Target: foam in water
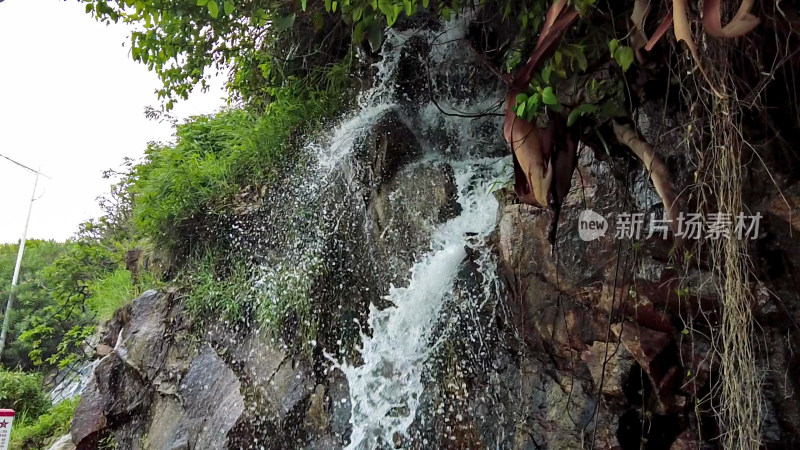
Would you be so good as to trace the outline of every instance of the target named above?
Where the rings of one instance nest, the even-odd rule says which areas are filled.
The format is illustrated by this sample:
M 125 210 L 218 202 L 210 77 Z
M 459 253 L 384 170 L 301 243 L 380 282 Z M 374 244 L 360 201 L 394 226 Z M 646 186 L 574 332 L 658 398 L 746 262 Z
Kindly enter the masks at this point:
M 413 266 L 409 286 L 401 288 L 391 287 L 388 299 L 395 305 L 380 311 L 372 304 L 368 321 L 373 337 L 362 334 L 361 354 L 364 364 L 356 367 L 345 364 L 339 366 L 348 380 L 352 407 L 351 422 L 353 426 L 350 448 L 357 449 L 375 448 L 379 443 L 391 443 L 396 434 L 404 435 L 414 419 L 423 389 L 422 376 L 426 362 L 433 349 L 431 332 L 436 324 L 443 304 L 450 295 L 460 266 L 466 255 L 465 246 L 480 246 L 495 226 L 498 204 L 491 191 L 498 181 L 504 182 L 509 179 L 507 164 L 503 159 L 481 162 L 461 162 L 453 164 L 462 210 L 461 214 L 438 227 L 431 238 L 431 251 Z

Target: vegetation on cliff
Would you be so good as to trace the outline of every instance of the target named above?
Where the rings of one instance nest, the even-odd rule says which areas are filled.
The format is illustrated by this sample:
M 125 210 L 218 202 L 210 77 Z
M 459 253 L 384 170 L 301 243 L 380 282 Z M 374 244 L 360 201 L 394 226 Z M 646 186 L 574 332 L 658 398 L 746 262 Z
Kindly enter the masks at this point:
M 778 149 L 790 178 L 799 158 L 789 143 L 800 138 L 800 123 L 781 116 L 800 117 L 799 106 L 780 94 L 798 88 L 793 73 L 799 64 L 789 53 L 797 43 L 796 20 L 781 9 L 780 2 L 722 11 L 736 26 L 723 29 L 713 23 L 715 1 L 701 6 L 681 0 L 651 4 L 646 2 L 513 0 L 474 2 L 422 0 L 171 0 L 84 0 L 86 11 L 103 22 L 124 22 L 135 26 L 130 42 L 131 56 L 159 75 L 164 109 L 151 114 L 163 121 L 174 104 L 205 84 L 210 71 L 229 71 L 230 108 L 175 125 L 175 143 L 151 143 L 143 161 L 127 161 L 111 194 L 104 202 L 105 217 L 84 225 L 74 239 L 65 244 L 33 243 L 19 294 L 21 306 L 12 334 L 18 338 L 3 362 L 8 367 L 67 366 L 75 361 L 84 340 L 94 332 L 94 325 L 144 289 L 165 281 L 185 287 L 187 308 L 198 318 L 234 322 L 256 315 L 256 323 L 280 336 L 286 323 L 314 322 L 318 309 L 309 304 L 306 284 L 291 285 L 285 302 L 259 310 L 245 288 L 251 276 L 228 239 L 227 231 L 246 198 L 281 189 L 284 176 L 304 164 L 298 143 L 323 129 L 352 101 L 362 66 L 358 62 L 379 52 L 386 28 L 422 20 L 470 13 L 478 17 L 466 43 L 496 75 L 498 83 L 510 84 L 506 106 L 509 120 L 526 124 L 536 140 L 528 150 L 539 174 L 520 166 L 526 180 L 517 192 L 524 202 L 557 209 L 570 187 L 575 161 L 553 158 L 581 142 L 605 154 L 626 154 L 643 146 L 633 113 L 644 101 L 657 101 L 681 116 L 695 179 L 680 200 L 668 190 L 667 167 L 661 163 L 652 179 L 666 203 L 687 211 L 738 213 L 744 211 L 742 160 L 759 155 L 747 149 L 770 145 Z M 720 435 L 728 447 L 757 448 L 762 417 L 761 382 L 754 363 L 752 312 L 753 295 L 747 287 L 753 273 L 746 246 L 731 237 L 715 244 L 673 248 L 670 257 L 682 276 L 709 263 L 717 272 L 724 305 L 721 326 L 711 325 L 713 347 L 708 354 L 722 366 L 714 400 L 706 403 L 720 423 Z M 0 268 L 9 266 L 15 246 L 0 247 Z M 681 327 L 688 334 L 696 330 L 689 318 Z M 775 77 L 791 88 L 773 88 Z M 674 24 L 674 40 L 668 32 L 671 17 Z M 648 170 L 655 159 L 650 148 Z

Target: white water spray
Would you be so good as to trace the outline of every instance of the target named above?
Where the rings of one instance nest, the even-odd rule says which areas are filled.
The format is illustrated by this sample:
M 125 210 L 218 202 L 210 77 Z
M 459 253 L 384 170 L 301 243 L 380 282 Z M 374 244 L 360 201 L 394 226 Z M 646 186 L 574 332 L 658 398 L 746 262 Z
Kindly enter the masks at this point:
M 504 182 L 509 179 L 507 164 L 502 158 L 490 161 L 453 163 L 462 213 L 440 226 L 432 236 L 431 251 L 412 267 L 409 287 L 399 288 L 391 287 L 388 298 L 395 305 L 381 311 L 371 304 L 368 322 L 373 337 L 362 334 L 361 354 L 364 364 L 358 367 L 342 364 L 340 368 L 346 376 L 349 384 L 352 407 L 351 422 L 353 426 L 350 449 L 373 449 L 380 443 L 391 443 L 396 434 L 405 435 L 415 417 L 423 389 L 422 376 L 426 362 L 435 346 L 431 344 L 432 331 L 437 322 L 444 302 L 451 294 L 459 268 L 466 255 L 465 246 L 480 246 L 495 226 L 498 204 L 491 191 L 498 181 Z

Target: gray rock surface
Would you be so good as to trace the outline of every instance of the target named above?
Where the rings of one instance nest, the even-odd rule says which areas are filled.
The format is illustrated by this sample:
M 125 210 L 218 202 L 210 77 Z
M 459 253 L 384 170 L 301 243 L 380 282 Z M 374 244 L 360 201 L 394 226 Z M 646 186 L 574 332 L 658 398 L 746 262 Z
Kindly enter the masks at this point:
M 56 442 L 49 447 L 49 450 L 75 450 L 76 448 L 75 444 L 72 442 L 71 435 L 67 434 L 58 439 Z

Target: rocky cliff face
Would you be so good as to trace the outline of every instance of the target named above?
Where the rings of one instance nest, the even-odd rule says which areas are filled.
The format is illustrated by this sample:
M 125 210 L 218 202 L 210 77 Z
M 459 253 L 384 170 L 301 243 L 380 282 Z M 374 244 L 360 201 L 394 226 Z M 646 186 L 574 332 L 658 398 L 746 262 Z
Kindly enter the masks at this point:
M 549 213 L 515 203 L 509 189 L 494 189 L 500 206 L 495 231 L 484 247 L 490 258 L 469 245 L 429 337 L 431 350 L 424 363 L 423 390 L 410 427 L 378 446 L 410 448 L 577 448 L 664 449 L 717 448 L 713 384 L 719 373 L 711 349 L 722 302 L 710 270 L 680 268 L 668 242 L 656 236 L 634 242 L 614 239 L 614 229 L 594 241 L 580 239 L 579 214 L 587 208 L 610 220 L 624 212 L 661 213 L 658 198 L 642 166 L 623 153 L 583 149 L 564 208 L 555 249 L 547 241 Z M 95 448 L 109 438 L 125 449 L 301 448 L 322 449 L 347 447 L 355 426 L 349 381 L 327 353 L 337 346 L 334 338 L 313 343 L 313 352 L 297 352 L 290 329 L 280 340 L 254 329 L 236 329 L 221 323 L 205 327 L 202 335 L 193 334 L 179 293 L 150 291 L 118 313 L 104 342 L 114 349 L 102 359 L 76 413 L 71 435 L 78 448 Z M 312 292 L 353 312 L 336 319 L 364 330 L 370 309 L 390 308 L 389 285 L 407 285 L 411 266 L 431 250 L 431 230 L 461 214 L 457 175 L 447 161 L 461 159 L 459 133 L 485 144 L 477 156 L 499 156 L 505 151 L 498 138 L 480 141 L 479 136 L 501 136 L 497 121 L 476 122 L 431 114 L 429 92 L 456 100 L 482 89 L 492 77 L 471 65 L 472 74 L 431 69 L 418 61 L 434 47 L 415 34 L 388 56 L 400 60 L 395 102 L 375 119 L 357 142 L 354 161 L 329 191 L 328 202 L 340 204 L 339 226 L 328 236 L 326 257 L 338 268 L 314 278 Z M 748 281 L 756 293 L 755 315 L 762 345 L 758 356 L 766 394 L 762 433 L 767 449 L 800 447 L 800 358 L 797 323 L 800 312 L 798 254 L 800 186 L 776 169 L 786 202 L 759 182 L 748 187 L 751 209 L 765 215 L 760 235 L 752 243 L 758 277 Z M 637 112 L 639 130 L 667 160 L 677 184 L 685 186 L 691 181 L 689 155 L 681 151 L 674 126 L 681 118 L 662 114 L 663 108 L 646 102 Z M 402 405 L 389 414 L 406 415 Z

